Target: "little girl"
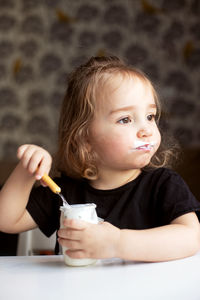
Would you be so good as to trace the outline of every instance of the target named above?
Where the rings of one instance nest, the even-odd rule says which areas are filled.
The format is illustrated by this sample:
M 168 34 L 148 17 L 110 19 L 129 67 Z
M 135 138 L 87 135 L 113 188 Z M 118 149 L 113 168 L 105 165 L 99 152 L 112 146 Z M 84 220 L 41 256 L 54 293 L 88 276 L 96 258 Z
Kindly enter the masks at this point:
M 45 235 L 49 236 L 58 230 L 58 243 L 68 249 L 66 253 L 72 258 L 108 258 L 115 257 L 137 261 L 163 261 L 177 259 L 193 255 L 200 249 L 200 227 L 196 212 L 200 210 L 200 204 L 194 197 L 181 177 L 173 171 L 166 168 L 171 152 L 163 148 L 158 125 L 160 114 L 160 104 L 155 89 L 147 77 L 141 72 L 125 64 L 115 56 L 93 58 L 73 72 L 69 78 L 68 85 L 62 108 L 59 127 L 59 143 L 56 158 L 57 169 L 61 172 L 61 176 L 55 179 L 67 200 L 70 204 L 87 203 L 95 203 L 97 207 L 97 214 L 106 221 L 98 225 L 76 220 L 64 220 L 65 228 L 59 229 L 60 207 L 59 197 L 43 186 L 32 189 L 35 180 L 40 180 L 45 172 L 49 172 L 52 160 L 48 152 L 42 148 L 34 145 L 23 145 L 18 150 L 19 163 L 8 179 L 0 193 L 0 230 L 5 232 L 14 233 L 29 230 L 38 226 Z

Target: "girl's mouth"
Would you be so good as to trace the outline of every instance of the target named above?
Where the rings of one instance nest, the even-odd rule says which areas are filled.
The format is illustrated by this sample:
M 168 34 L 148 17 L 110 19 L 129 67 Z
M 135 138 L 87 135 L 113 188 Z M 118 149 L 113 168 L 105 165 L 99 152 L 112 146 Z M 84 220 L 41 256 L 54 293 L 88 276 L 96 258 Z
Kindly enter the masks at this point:
M 156 143 L 155 142 L 151 142 L 147 143 L 148 142 L 142 142 L 138 141 L 137 143 L 137 140 L 134 144 L 134 147 L 130 150 L 135 151 L 151 151 Z
M 152 145 L 148 144 L 146 144 L 135 148 L 135 150 L 151 150 L 152 149 Z

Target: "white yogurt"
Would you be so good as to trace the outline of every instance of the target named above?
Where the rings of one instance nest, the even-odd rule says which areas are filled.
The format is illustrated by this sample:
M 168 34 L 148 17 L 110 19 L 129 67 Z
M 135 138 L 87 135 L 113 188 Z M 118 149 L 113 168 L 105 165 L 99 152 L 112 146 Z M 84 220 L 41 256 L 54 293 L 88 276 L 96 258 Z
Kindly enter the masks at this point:
M 92 203 L 87 203 L 89 204 L 84 204 L 70 205 L 70 207 L 66 206 L 62 206 L 60 207 L 61 213 L 60 224 L 61 228 L 64 228 L 63 224 L 64 218 L 82 220 L 95 224 L 98 224 L 99 221 L 96 212 L 96 205 Z M 67 249 L 66 247 L 62 247 L 64 258 L 65 263 L 70 266 L 84 266 L 92 264 L 96 263 L 96 259 L 74 259 L 69 257 L 65 252 Z
M 135 141 L 132 148 L 128 151 L 130 152 L 134 152 L 140 150 L 151 150 L 156 146 L 156 142 L 152 141 L 153 142 L 145 142 L 139 141 Z
M 153 141 L 151 142 L 145 142 L 139 141 L 135 141 L 133 147 L 133 149 L 138 149 L 136 148 L 141 147 L 147 145 L 148 145 L 152 147 L 157 143 Z

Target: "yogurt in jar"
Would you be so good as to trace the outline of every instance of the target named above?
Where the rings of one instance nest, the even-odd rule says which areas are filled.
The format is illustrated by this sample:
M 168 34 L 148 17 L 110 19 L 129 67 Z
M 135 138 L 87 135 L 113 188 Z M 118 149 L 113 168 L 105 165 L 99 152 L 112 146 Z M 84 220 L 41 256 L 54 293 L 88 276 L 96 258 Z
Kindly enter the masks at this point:
M 61 228 L 64 228 L 63 224 L 64 218 L 81 220 L 95 224 L 98 224 L 99 220 L 96 213 L 96 205 L 93 203 L 89 203 L 85 204 L 80 204 L 70 205 L 70 207 L 66 206 L 61 206 L 60 208 L 61 212 L 60 225 Z M 96 263 L 96 259 L 77 259 L 71 258 L 64 252 L 68 249 L 66 247 L 62 247 L 64 258 L 65 263 L 70 266 L 84 266 L 92 264 Z

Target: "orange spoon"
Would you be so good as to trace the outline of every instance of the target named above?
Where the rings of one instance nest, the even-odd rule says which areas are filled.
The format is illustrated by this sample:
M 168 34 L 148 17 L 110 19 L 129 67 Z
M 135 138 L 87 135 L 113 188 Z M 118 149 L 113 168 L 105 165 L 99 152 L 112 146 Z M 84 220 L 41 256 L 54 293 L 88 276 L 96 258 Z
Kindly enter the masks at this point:
M 65 206 L 69 206 L 70 208 L 70 206 L 63 195 L 61 193 L 61 188 L 46 174 L 44 174 L 42 178 L 42 179 L 52 191 L 54 193 L 58 194 L 61 198 L 63 202 L 63 203 Z

